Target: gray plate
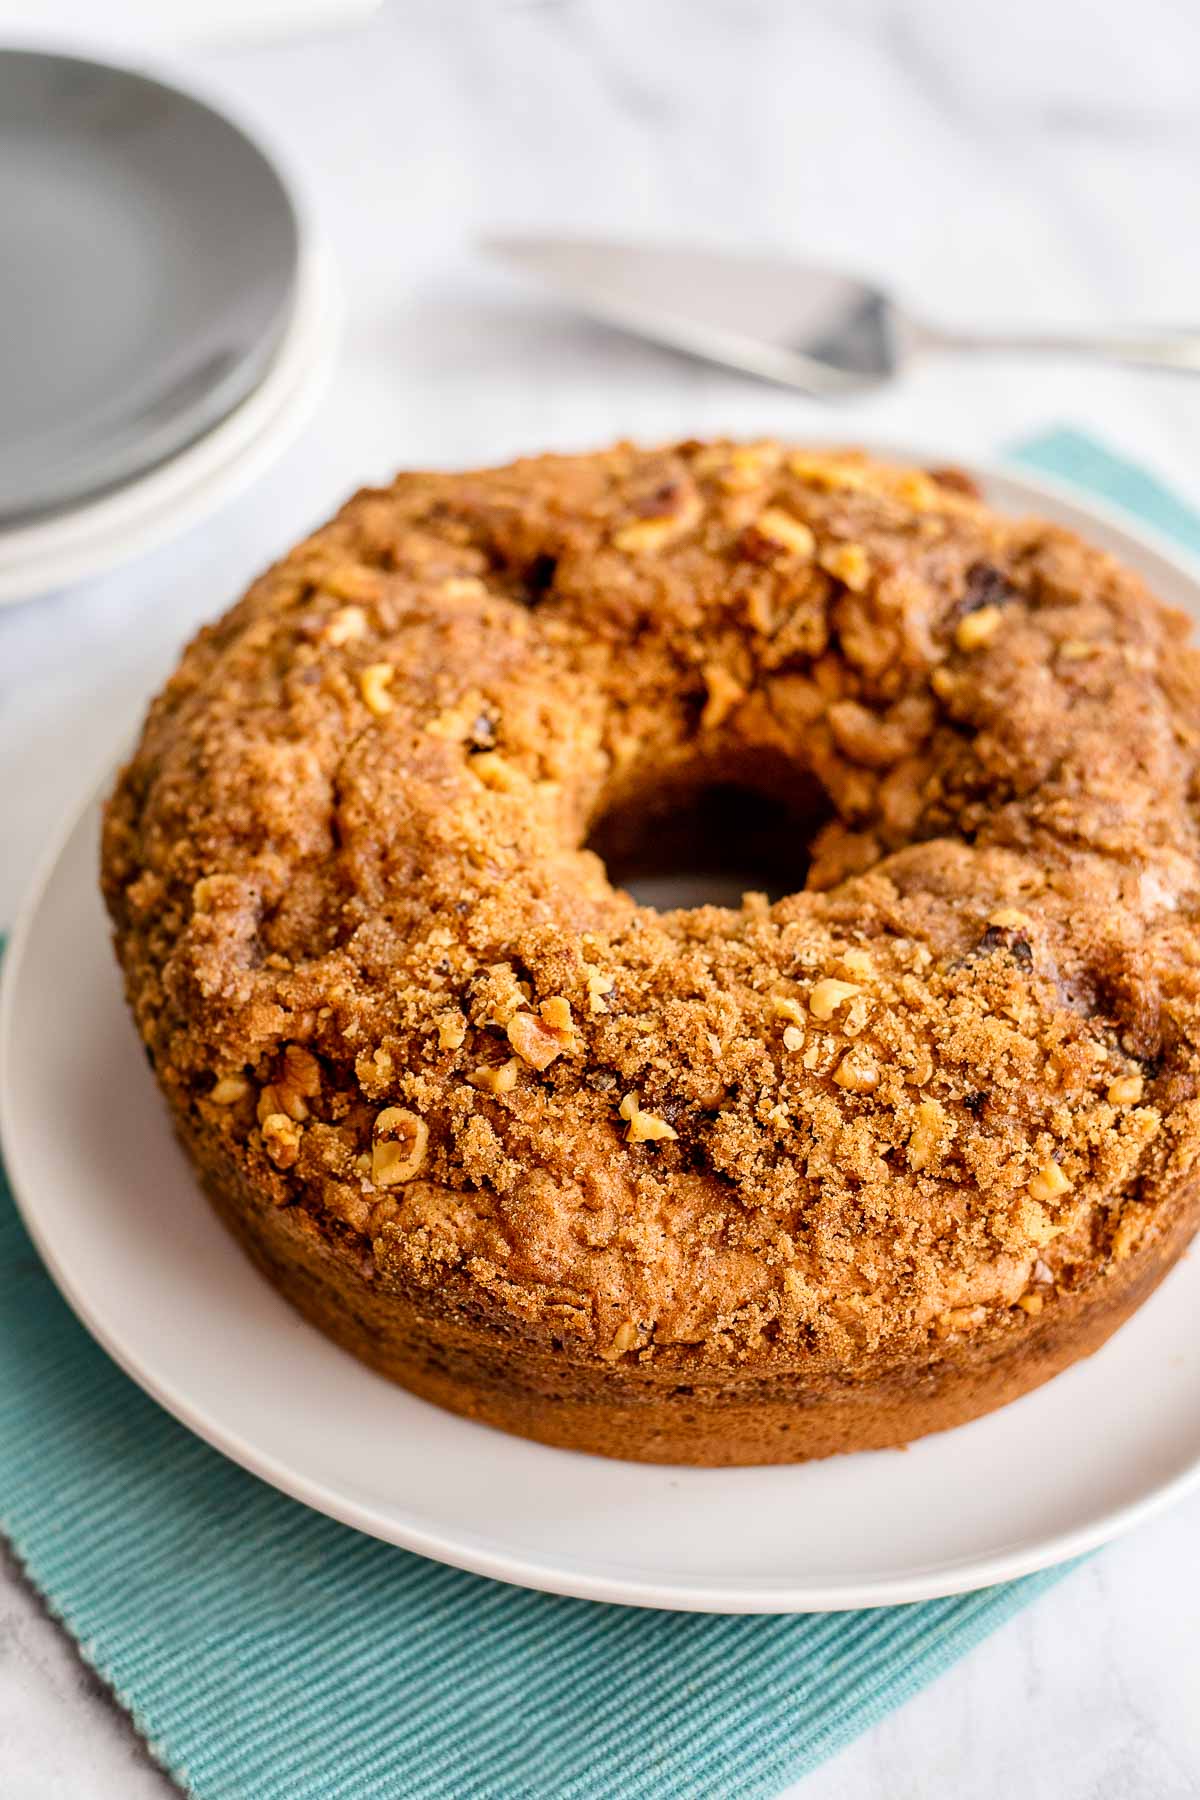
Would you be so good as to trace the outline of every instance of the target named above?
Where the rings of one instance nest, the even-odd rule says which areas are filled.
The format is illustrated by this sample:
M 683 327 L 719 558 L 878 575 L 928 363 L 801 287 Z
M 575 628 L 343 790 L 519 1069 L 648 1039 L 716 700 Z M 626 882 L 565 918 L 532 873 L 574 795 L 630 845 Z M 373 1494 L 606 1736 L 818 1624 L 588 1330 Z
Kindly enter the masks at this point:
M 4 50 L 0 65 L 0 525 L 94 497 L 139 475 L 200 437 L 245 398 L 259 382 L 290 317 L 299 257 L 299 225 L 286 189 L 265 156 L 233 125 L 197 100 L 136 73 L 64 56 Z

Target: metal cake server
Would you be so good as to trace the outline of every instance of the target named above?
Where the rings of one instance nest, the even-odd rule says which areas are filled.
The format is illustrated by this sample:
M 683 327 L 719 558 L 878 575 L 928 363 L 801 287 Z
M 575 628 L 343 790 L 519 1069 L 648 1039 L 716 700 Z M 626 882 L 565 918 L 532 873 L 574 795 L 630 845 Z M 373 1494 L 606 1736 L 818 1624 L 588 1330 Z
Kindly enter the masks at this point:
M 484 249 L 506 265 L 551 287 L 587 314 L 670 347 L 816 396 L 833 397 L 863 392 L 893 379 L 912 357 L 927 351 L 1020 353 L 1083 356 L 1140 367 L 1200 374 L 1200 330 L 1147 329 L 1097 332 L 974 332 L 943 329 L 912 318 L 883 289 L 845 274 L 777 259 L 684 248 L 661 249 L 612 242 L 526 237 L 485 239 Z

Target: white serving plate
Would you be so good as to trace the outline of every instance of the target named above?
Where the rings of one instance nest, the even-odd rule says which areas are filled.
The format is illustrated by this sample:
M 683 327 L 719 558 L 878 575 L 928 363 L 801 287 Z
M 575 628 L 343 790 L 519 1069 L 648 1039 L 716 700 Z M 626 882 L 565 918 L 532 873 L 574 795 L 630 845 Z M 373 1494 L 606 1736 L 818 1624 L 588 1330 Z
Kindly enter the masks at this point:
M 1098 1355 L 1001 1412 L 909 1448 L 790 1468 L 714 1470 L 624 1464 L 534 1445 L 440 1411 L 373 1375 L 299 1319 L 249 1265 L 212 1215 L 171 1136 L 163 1107 L 125 1012 L 96 885 L 97 807 L 93 799 L 52 852 L 9 947 L 0 1012 L 0 1123 L 9 1171 L 25 1221 L 62 1292 L 97 1339 L 128 1373 L 191 1429 L 263 1479 L 344 1523 L 431 1557 L 515 1583 L 606 1601 L 693 1610 L 775 1612 L 836 1609 L 921 1600 L 1009 1579 L 1086 1551 L 1147 1518 L 1200 1480 L 1200 1256 L 1186 1257 L 1147 1304 Z M 993 502 L 1069 522 L 1143 570 L 1160 595 L 1200 616 L 1200 575 L 1166 546 L 1053 484 L 1009 472 L 981 476 Z

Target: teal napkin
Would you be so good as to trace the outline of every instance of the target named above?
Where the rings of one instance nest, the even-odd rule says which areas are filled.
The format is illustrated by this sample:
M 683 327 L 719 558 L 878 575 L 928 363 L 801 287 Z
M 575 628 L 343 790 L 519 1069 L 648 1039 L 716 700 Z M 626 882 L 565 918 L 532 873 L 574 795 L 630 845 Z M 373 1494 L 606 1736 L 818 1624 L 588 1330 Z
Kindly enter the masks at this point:
M 974 1594 L 918 1605 L 834 1615 L 732 1617 L 633 1610 L 527 1592 L 441 1566 L 359 1535 L 289 1500 L 213 1452 L 150 1401 L 95 1345 L 63 1304 L 25 1234 L 0 1175 L 0 1524 L 32 1580 L 179 1784 L 202 1800 L 728 1800 L 776 1794 L 926 1684 L 1060 1576 L 1059 1570 Z M 1083 482 L 1199 549 L 1200 520 L 1152 478 L 1072 432 L 1053 432 L 1019 453 L 1028 464 Z

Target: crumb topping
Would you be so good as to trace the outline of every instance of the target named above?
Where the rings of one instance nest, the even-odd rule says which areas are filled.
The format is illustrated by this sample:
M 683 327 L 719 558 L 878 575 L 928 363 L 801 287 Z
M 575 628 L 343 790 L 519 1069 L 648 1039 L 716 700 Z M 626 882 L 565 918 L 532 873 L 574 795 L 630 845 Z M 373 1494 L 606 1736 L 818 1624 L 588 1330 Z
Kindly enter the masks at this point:
M 768 444 L 684 443 L 455 474 L 411 474 L 359 495 L 196 638 L 156 702 L 106 813 L 103 882 L 136 1021 L 168 1096 L 281 1207 L 296 1207 L 373 1282 L 491 1311 L 512 1330 L 571 1340 L 581 1353 L 686 1366 L 811 1361 L 845 1371 L 960 1337 L 1021 1330 L 1153 1236 L 1200 1153 L 1200 935 L 1197 931 L 1200 667 L 1183 622 L 1110 557 L 1053 525 L 995 516 L 959 476 Z M 656 914 L 613 886 L 589 842 L 606 819 L 656 819 L 666 800 L 724 781 L 794 805 L 808 873 L 787 898 Z

